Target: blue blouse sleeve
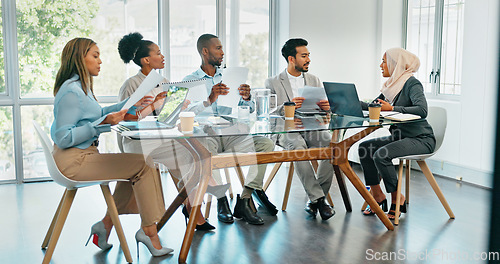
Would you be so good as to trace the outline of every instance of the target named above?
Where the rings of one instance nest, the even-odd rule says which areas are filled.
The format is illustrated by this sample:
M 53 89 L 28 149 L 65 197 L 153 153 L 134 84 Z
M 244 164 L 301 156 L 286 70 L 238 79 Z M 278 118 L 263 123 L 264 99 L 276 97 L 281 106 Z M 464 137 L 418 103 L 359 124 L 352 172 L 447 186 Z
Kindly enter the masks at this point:
M 81 121 L 83 114 L 82 103 L 78 95 L 72 92 L 68 92 L 61 97 L 54 109 L 54 113 L 56 117 L 54 121 L 54 127 L 53 140 L 57 146 L 63 149 L 75 146 L 99 135 L 99 134 L 110 130 L 110 125 L 99 125 L 103 118 L 80 126 L 78 126 L 78 122 Z
M 123 106 L 128 100 L 130 98 L 126 98 L 126 99 L 116 104 L 102 108 L 102 116 L 104 116 L 108 114 L 113 112 L 117 112 L 120 111 Z M 130 107 L 133 108 L 134 108 L 135 111 L 135 106 Z

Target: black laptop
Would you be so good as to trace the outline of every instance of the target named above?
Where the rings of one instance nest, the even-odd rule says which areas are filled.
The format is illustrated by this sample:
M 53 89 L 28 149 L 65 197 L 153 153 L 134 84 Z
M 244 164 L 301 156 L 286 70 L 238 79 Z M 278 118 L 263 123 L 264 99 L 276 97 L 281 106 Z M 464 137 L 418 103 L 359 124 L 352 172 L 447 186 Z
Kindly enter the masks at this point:
M 354 84 L 350 83 L 323 82 L 330 106 L 331 112 L 336 114 L 360 117 L 364 117 L 359 98 Z

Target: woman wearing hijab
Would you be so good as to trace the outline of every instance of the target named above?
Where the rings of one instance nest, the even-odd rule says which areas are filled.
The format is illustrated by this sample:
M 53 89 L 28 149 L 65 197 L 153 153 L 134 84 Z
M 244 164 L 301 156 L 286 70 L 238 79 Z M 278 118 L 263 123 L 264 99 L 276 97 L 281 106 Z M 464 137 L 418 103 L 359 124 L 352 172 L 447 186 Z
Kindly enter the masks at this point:
M 424 119 L 414 122 L 392 125 L 389 129 L 391 135 L 362 142 L 359 147 L 359 155 L 365 178 L 366 185 L 371 187 L 371 193 L 384 212 L 387 211 L 387 199 L 380 186 L 380 180 L 383 179 L 387 193 L 391 193 L 391 205 L 388 215 L 389 219 L 394 219 L 397 193 L 397 186 L 398 176 L 391 159 L 402 156 L 432 153 L 435 147 L 435 139 L 432 128 L 427 121 Z M 392 111 L 417 115 L 426 119 L 428 108 L 422 84 L 413 75 L 419 68 L 420 62 L 417 56 L 401 48 L 393 48 L 386 51 L 380 66 L 383 77 L 388 77 L 381 90 L 381 94 L 374 100 L 381 104 L 383 111 Z M 406 213 L 405 197 L 401 195 L 400 212 Z M 374 215 L 373 211 L 369 207 L 362 213 L 366 215 Z M 367 109 L 368 104 L 362 103 L 363 109 Z

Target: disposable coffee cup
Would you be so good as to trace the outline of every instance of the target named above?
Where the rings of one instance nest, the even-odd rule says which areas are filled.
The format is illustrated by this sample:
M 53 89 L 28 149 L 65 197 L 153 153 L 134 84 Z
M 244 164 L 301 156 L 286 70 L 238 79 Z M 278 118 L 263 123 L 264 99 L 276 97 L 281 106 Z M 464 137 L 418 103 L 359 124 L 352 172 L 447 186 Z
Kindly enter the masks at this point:
M 285 102 L 284 104 L 285 120 L 293 120 L 294 118 L 295 108 L 296 104 L 293 102 Z
M 179 114 L 181 126 L 181 132 L 184 134 L 191 134 L 193 133 L 193 129 L 195 113 L 193 112 L 182 112 Z
M 376 103 L 372 103 L 368 105 L 369 113 L 369 122 L 379 122 L 381 110 L 381 104 Z
M 285 120 L 285 126 L 284 124 L 285 131 L 289 131 L 295 129 L 296 127 L 295 128 L 295 124 L 294 120 Z

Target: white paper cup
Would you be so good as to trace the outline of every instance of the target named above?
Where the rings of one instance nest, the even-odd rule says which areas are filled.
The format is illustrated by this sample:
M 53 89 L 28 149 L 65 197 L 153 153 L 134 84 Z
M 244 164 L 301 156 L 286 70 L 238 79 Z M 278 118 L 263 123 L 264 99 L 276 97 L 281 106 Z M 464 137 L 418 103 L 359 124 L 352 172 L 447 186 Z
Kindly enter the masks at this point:
M 238 106 L 238 120 L 240 120 L 244 121 L 249 120 L 250 116 L 250 107 L 248 106 Z
M 181 126 L 181 132 L 184 134 L 191 134 L 193 133 L 193 129 L 195 113 L 193 112 L 182 112 L 179 114 Z

